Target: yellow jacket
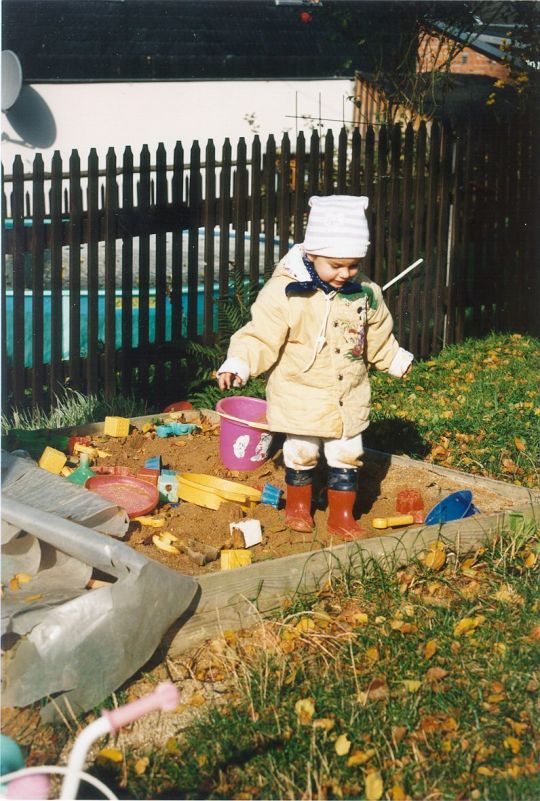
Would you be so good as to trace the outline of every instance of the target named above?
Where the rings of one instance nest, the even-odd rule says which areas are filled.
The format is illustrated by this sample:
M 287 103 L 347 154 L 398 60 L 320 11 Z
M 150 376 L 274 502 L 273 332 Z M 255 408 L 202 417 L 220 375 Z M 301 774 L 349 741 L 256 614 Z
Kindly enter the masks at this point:
M 362 285 L 364 292 L 350 295 L 333 292 L 326 295 L 320 288 L 307 295 L 286 295 L 285 288 L 293 281 L 310 280 L 303 261 L 301 246 L 296 245 L 278 264 L 271 279 L 264 285 L 251 309 L 252 320 L 232 336 L 226 360 L 217 372 L 235 372 L 244 383 L 251 377 L 268 371 L 267 394 L 267 418 L 271 430 L 294 434 L 335 438 L 355 436 L 368 426 L 370 407 L 369 366 L 401 376 L 413 357 L 400 347 L 392 333 L 393 320 L 383 300 L 381 288 L 360 273 L 354 282 Z

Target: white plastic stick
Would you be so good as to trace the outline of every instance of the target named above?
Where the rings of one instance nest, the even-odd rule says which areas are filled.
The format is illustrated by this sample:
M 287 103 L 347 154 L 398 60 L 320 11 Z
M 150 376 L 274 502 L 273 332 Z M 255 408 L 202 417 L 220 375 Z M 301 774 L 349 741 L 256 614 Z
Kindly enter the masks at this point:
M 423 262 L 422 257 L 406 268 L 382 287 L 383 292 L 403 277 L 417 266 Z
M 78 735 L 68 760 L 67 773 L 63 783 L 61 792 L 60 799 L 70 799 L 71 800 L 76 798 L 80 780 L 80 774 L 83 769 L 88 752 L 92 744 L 98 739 L 112 732 L 112 727 L 109 721 L 104 716 L 95 720 Z

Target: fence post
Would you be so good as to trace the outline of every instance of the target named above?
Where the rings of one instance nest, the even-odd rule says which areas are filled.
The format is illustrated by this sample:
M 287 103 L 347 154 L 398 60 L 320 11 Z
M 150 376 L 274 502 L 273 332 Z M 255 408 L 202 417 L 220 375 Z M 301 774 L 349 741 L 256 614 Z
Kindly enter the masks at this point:
M 390 177 L 388 223 L 388 239 L 386 280 L 393 278 L 397 273 L 397 253 L 399 237 L 400 198 L 399 193 L 401 162 L 401 128 L 399 124 L 392 125 L 390 144 Z M 388 290 L 386 301 L 393 315 L 395 314 L 396 298 L 399 292 L 399 287 L 395 286 Z M 407 263 L 403 263 L 403 267 L 407 267 Z
M 106 157 L 106 193 L 104 226 L 105 248 L 105 313 L 104 392 L 107 399 L 114 397 L 116 389 L 116 279 L 116 222 L 117 208 L 116 155 L 113 148 L 109 148 Z
M 197 139 L 192 144 L 190 159 L 189 188 L 189 219 L 188 246 L 188 297 L 187 320 L 187 331 L 188 339 L 195 340 L 198 332 L 197 307 L 198 279 L 198 256 L 200 208 L 201 196 L 200 149 Z
M 420 124 L 416 139 L 416 151 L 414 185 L 414 206 L 413 237 L 413 251 L 415 260 L 424 254 L 423 246 L 424 242 L 424 203 L 426 144 L 426 126 L 424 120 Z M 408 349 L 413 353 L 418 354 L 418 319 L 420 308 L 420 291 L 421 281 L 420 274 L 416 271 L 412 278 L 409 304 L 410 314 L 410 321 Z
M 270 277 L 274 267 L 274 235 L 276 198 L 275 175 L 276 150 L 274 136 L 270 135 L 267 141 L 266 154 L 263 167 L 265 191 L 266 191 L 264 207 L 264 224 L 265 242 L 264 273 L 266 278 Z
M 122 229 L 121 286 L 121 346 L 120 369 L 120 385 L 123 393 L 127 395 L 132 391 L 133 312 L 133 236 L 126 236 L 127 232 Z M 133 211 L 133 154 L 130 146 L 124 148 L 122 167 L 122 193 L 121 204 L 125 219 L 128 214 Z
M 138 329 L 138 341 L 139 359 L 138 384 L 140 393 L 147 393 L 149 382 L 149 300 L 150 278 L 150 238 L 144 227 L 139 237 L 139 252 L 138 275 L 139 290 Z M 138 199 L 138 203 L 141 219 L 149 218 L 151 206 L 150 151 L 146 144 L 141 148 L 139 165 L 140 173 Z
M 435 231 L 437 215 L 439 211 L 437 194 L 439 178 L 440 127 L 438 121 L 433 121 L 430 134 L 430 142 L 428 172 L 428 193 L 427 198 L 426 223 L 425 261 L 423 265 L 422 281 L 423 288 L 420 294 L 422 301 L 420 349 L 419 355 L 423 357 L 427 356 L 429 352 L 431 321 L 434 300 L 433 293 L 433 279 L 437 258 Z
M 361 178 L 360 174 L 361 168 L 361 137 L 359 128 L 358 126 L 353 129 L 351 148 L 350 178 L 351 192 L 352 195 L 361 195 Z
M 51 170 L 51 199 L 50 204 L 51 224 L 50 229 L 51 235 L 51 353 L 49 390 L 51 406 L 54 406 L 56 394 L 63 385 L 64 376 L 62 363 L 63 349 L 63 335 L 62 262 L 63 229 L 62 208 L 62 161 L 59 151 L 55 151 L 52 159 Z
M 412 192 L 412 173 L 414 138 L 413 124 L 409 123 L 406 127 L 403 149 L 402 188 L 401 193 L 402 215 L 401 248 L 401 261 L 399 266 L 402 270 L 418 257 L 415 253 L 411 259 L 411 214 Z M 397 316 L 398 341 L 404 343 L 406 339 L 406 324 L 408 313 L 408 306 L 409 290 L 412 278 L 400 282 L 398 291 Z
M 92 148 L 89 153 L 88 162 L 87 239 L 87 286 L 88 290 L 87 313 L 87 394 L 96 394 L 98 387 L 99 353 L 98 349 L 99 329 L 99 289 L 98 266 L 99 216 L 99 193 L 98 178 L 99 164 L 96 149 Z
M 337 194 L 344 195 L 347 191 L 347 146 L 348 142 L 347 131 L 345 127 L 342 127 L 339 134 L 338 141 L 338 152 L 337 175 Z
M 172 250 L 171 307 L 171 334 L 173 342 L 177 342 L 182 338 L 183 318 L 182 292 L 183 280 L 183 227 L 179 225 L 172 233 Z M 182 207 L 183 198 L 184 154 L 181 142 L 176 142 L 173 160 L 172 193 L 172 202 L 175 215 L 179 213 Z
M 234 262 L 235 280 L 242 284 L 244 276 L 245 248 L 246 214 L 247 187 L 246 146 L 245 139 L 241 137 L 238 142 L 237 149 L 237 156 L 236 177 L 234 189 L 234 223 L 235 235 Z
M 448 297 L 449 245 L 449 224 L 450 202 L 452 167 L 453 139 L 452 131 L 449 122 L 444 122 L 442 130 L 440 184 L 438 194 L 438 202 L 437 253 L 433 305 L 434 319 L 430 353 L 434 354 L 438 352 L 444 344 L 444 338 L 448 307 Z
M 374 279 L 376 283 L 382 284 L 384 275 L 386 227 L 386 187 L 388 152 L 388 135 L 386 126 L 382 125 L 379 130 L 377 160 L 377 179 L 375 185 L 375 230 L 371 234 L 371 241 L 375 241 L 375 262 Z
M 325 137 L 324 162 L 323 171 L 323 195 L 332 195 L 334 192 L 334 138 L 332 129 L 327 129 Z
M 219 258 L 219 294 L 220 298 L 227 298 L 229 290 L 229 230 L 231 215 L 231 203 L 230 190 L 232 153 L 229 139 L 225 138 L 222 150 L 222 161 L 220 181 L 219 217 L 220 235 Z
M 321 167 L 320 148 L 320 138 L 317 131 L 313 129 L 311 136 L 310 145 L 308 177 L 308 197 L 314 196 L 319 194 L 319 176 Z
M 255 135 L 252 145 L 251 160 L 251 181 L 250 204 L 251 233 L 250 246 L 250 267 L 249 271 L 250 275 L 249 302 L 252 303 L 259 285 L 260 265 L 260 236 L 261 230 L 262 208 L 261 195 L 262 191 L 261 180 L 262 176 L 261 167 L 261 145 L 259 136 Z
M 370 239 L 373 244 L 374 238 L 373 222 L 374 212 L 373 208 L 374 200 L 373 182 L 374 176 L 374 128 L 369 124 L 366 131 L 365 146 L 365 188 L 364 193 L 369 199 L 369 204 L 366 210 L 366 217 L 370 234 Z M 373 277 L 374 258 L 374 248 L 372 244 L 368 251 L 365 264 L 366 264 L 365 272 L 371 277 Z
M 44 225 L 45 207 L 44 184 L 44 164 L 42 155 L 38 153 L 34 158 L 32 178 L 32 224 L 31 247 L 32 269 L 32 402 L 33 408 L 42 408 L 44 399 L 44 292 L 44 260 L 45 238 Z
M 304 187 L 305 181 L 305 138 L 303 132 L 299 132 L 296 142 L 295 165 L 294 205 L 294 241 L 298 243 L 303 241 L 305 200 L 305 191 Z
M 25 344 L 25 242 L 24 219 L 24 169 L 21 157 L 16 155 L 13 165 L 12 215 L 13 223 L 13 298 L 12 335 L 13 349 L 11 379 L 13 402 L 16 407 L 23 407 L 25 398 L 25 370 L 24 366 Z
M 79 389 L 81 385 L 81 340 L 80 333 L 81 311 L 81 262 L 80 258 L 81 246 L 82 200 L 80 174 L 80 159 L 77 150 L 73 150 L 70 157 L 69 168 L 70 177 L 69 182 L 69 222 L 68 226 L 69 238 L 69 379 L 71 387 Z
M 205 232 L 204 255 L 205 266 L 204 279 L 204 339 L 207 344 L 213 340 L 214 328 L 213 322 L 214 270 L 214 260 L 215 256 L 214 239 L 216 196 L 215 151 L 213 140 L 211 139 L 207 142 L 205 158 L 205 186 L 204 209 L 204 224 Z
M 161 354 L 166 337 L 166 288 L 167 239 L 164 231 L 159 230 L 155 237 L 155 344 L 156 348 L 155 367 L 155 379 L 157 387 L 163 387 L 165 382 L 165 360 Z M 166 166 L 166 151 L 163 143 L 159 143 L 156 153 L 156 214 L 159 219 L 167 212 L 168 196 Z
M 281 149 L 279 173 L 278 178 L 279 185 L 278 206 L 278 214 L 279 256 L 280 260 L 288 250 L 290 214 L 289 210 L 290 192 L 289 180 L 290 178 L 290 141 L 287 133 L 284 133 L 281 144 Z

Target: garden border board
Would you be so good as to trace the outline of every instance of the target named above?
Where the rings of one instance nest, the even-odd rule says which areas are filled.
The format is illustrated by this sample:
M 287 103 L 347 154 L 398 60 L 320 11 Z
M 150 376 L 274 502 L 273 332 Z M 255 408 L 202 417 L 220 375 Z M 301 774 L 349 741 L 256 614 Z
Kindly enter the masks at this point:
M 396 466 L 416 468 L 457 481 L 465 488 L 483 487 L 516 504 L 513 508 L 490 514 L 482 514 L 440 525 L 410 527 L 393 534 L 346 543 L 319 550 L 260 562 L 233 570 L 196 576 L 200 588 L 187 611 L 170 629 L 163 642 L 170 655 L 174 656 L 226 631 L 257 625 L 261 617 L 278 609 L 285 599 L 298 595 L 310 595 L 333 577 L 357 571 L 371 559 L 387 569 L 395 569 L 406 564 L 419 555 L 435 540 L 442 540 L 457 556 L 470 552 L 481 545 L 493 535 L 509 528 L 517 532 L 532 522 L 537 525 L 540 517 L 540 494 L 529 489 L 443 467 L 407 457 L 366 449 L 364 456 L 365 461 L 385 462 Z M 57 433 L 99 434 L 103 432 L 103 422 L 56 429 Z M 139 427 L 166 413 L 130 418 L 131 425 Z M 215 419 L 213 410 L 195 410 Z M 183 412 L 186 420 L 191 416 L 189 412 Z

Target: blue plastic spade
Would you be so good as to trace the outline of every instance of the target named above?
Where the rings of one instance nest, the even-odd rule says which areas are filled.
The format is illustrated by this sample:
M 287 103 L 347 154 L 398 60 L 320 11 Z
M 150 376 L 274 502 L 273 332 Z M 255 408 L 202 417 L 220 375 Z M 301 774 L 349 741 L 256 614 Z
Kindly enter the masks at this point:
M 472 502 L 472 492 L 468 490 L 461 490 L 450 494 L 439 502 L 430 510 L 425 519 L 424 524 L 429 525 L 439 524 L 462 519 L 481 512 Z

